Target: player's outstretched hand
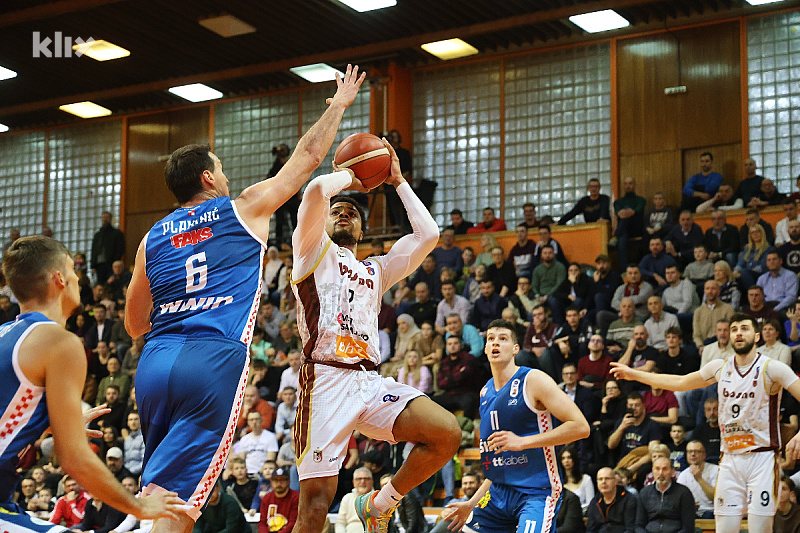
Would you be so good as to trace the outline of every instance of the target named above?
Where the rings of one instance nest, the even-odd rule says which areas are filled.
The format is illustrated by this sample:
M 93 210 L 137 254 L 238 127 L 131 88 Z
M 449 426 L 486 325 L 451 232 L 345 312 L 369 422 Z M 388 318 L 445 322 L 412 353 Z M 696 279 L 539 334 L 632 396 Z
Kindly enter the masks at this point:
M 611 372 L 616 380 L 623 380 L 634 381 L 632 370 L 629 366 L 615 362 L 610 363 L 611 367 Z
M 87 424 L 99 417 L 111 412 L 111 410 L 106 403 L 102 404 L 88 410 L 84 414 L 84 423 Z M 87 429 L 86 432 L 89 437 L 96 438 L 102 438 L 103 434 L 101 430 L 97 430 Z
M 396 187 L 405 182 L 406 181 L 401 172 L 399 159 L 390 143 L 384 137 L 381 140 L 390 153 L 391 159 L 391 169 L 390 176 L 386 179 L 385 183 Z
M 474 507 L 467 502 L 453 502 L 446 504 L 446 508 L 442 515 L 442 519 L 451 521 L 447 528 L 449 531 L 460 531 L 464 526 L 468 520 L 473 508 Z M 452 510 L 449 514 L 445 515 L 448 510 Z
M 512 432 L 508 431 L 497 431 L 489 436 L 488 441 L 489 449 L 497 453 L 508 451 L 519 451 L 523 449 L 524 443 L 523 439 Z
M 186 503 L 174 492 L 163 491 L 143 497 L 139 499 L 140 511 L 135 515 L 140 519 L 146 519 L 169 518 L 174 520 L 178 520 L 178 515 L 181 511 L 186 509 Z
M 346 109 L 354 100 L 362 83 L 366 77 L 366 71 L 358 75 L 358 66 L 352 66 L 348 63 L 345 75 L 342 78 L 337 71 L 336 76 L 337 90 L 333 98 L 326 99 L 326 103 L 330 105 L 335 103 L 343 105 Z

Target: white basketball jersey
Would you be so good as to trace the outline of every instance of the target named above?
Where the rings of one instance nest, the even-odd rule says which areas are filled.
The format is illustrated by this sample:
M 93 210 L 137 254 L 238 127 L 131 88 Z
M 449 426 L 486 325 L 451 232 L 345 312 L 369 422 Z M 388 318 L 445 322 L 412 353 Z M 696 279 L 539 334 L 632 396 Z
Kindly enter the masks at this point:
M 759 353 L 752 364 L 743 371 L 735 366 L 735 356 L 727 357 L 718 374 L 719 400 L 719 422 L 721 433 L 721 450 L 725 453 L 740 454 L 753 451 L 778 450 L 781 446 L 779 426 L 779 414 L 782 386 L 770 378 L 765 371 L 773 360 Z

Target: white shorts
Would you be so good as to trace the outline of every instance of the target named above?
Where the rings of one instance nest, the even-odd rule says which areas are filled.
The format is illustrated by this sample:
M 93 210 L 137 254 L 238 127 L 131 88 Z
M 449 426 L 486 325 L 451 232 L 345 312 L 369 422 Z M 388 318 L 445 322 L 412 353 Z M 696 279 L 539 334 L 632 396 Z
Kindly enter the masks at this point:
M 742 454 L 724 453 L 719 465 L 719 472 L 715 490 L 714 513 L 720 516 L 742 516 L 746 503 L 748 515 L 775 516 L 780 480 L 780 473 L 777 453 L 768 451 Z
M 293 430 L 299 477 L 300 480 L 318 477 L 337 476 L 345 458 L 349 439 L 355 429 L 367 436 L 393 444 L 397 442 L 393 435 L 394 422 L 410 401 L 425 394 L 410 386 L 398 383 L 391 378 L 384 378 L 374 371 L 353 370 L 333 367 L 320 364 L 303 364 L 300 371 L 297 416 Z

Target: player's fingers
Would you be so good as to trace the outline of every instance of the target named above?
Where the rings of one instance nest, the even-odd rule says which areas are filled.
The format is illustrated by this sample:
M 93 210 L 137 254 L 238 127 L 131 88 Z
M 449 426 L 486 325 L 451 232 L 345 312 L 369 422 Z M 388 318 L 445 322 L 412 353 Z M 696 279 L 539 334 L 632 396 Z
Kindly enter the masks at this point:
M 364 72 L 362 72 L 357 81 L 357 86 L 360 86 L 363 82 L 365 79 L 367 74 L 365 70 Z
M 332 103 L 333 99 L 331 98 L 326 98 L 326 104 L 329 105 Z
M 357 79 L 359 70 L 358 65 L 354 65 L 356 66 L 353 66 L 349 73 L 349 79 L 352 83 L 352 81 Z
M 101 438 L 104 436 L 103 435 L 102 431 L 98 430 L 87 430 L 87 436 L 91 437 L 92 438 Z

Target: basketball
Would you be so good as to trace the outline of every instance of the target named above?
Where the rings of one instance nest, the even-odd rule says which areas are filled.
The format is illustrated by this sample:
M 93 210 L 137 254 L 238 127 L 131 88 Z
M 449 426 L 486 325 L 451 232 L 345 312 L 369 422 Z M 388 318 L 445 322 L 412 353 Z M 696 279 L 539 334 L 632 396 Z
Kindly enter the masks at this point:
M 357 133 L 349 136 L 340 143 L 335 152 L 334 163 L 339 168 L 349 168 L 367 189 L 372 189 L 382 184 L 389 177 L 391 170 L 391 157 L 388 150 L 379 137 L 368 133 Z

